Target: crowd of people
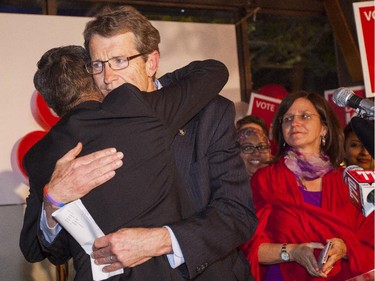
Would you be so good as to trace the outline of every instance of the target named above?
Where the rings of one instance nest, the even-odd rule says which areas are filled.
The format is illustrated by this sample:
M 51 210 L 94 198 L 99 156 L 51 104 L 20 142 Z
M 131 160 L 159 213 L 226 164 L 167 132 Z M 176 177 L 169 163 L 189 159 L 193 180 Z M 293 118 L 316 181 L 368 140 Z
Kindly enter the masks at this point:
M 29 262 L 37 262 L 47 258 L 54 264 L 62 264 L 73 258 L 76 281 L 94 279 L 93 265 L 101 265 L 104 272 L 112 273 L 107 280 L 138 280 L 279 281 L 322 280 L 343 281 L 374 269 L 374 213 L 366 217 L 351 202 L 348 188 L 342 176 L 345 165 L 357 165 L 367 170 L 374 170 L 374 160 L 348 125 L 343 131 L 329 103 L 319 94 L 302 91 L 287 94 L 276 111 L 270 133 L 268 125 L 258 116 L 246 116 L 234 123 L 234 104 L 219 94 L 228 79 L 228 71 L 224 64 L 215 60 L 195 61 L 182 68 L 157 78 L 160 36 L 149 20 L 129 5 L 114 9 L 106 7 L 87 23 L 84 32 L 84 48 L 77 46 L 58 47 L 48 50 L 39 61 L 34 83 L 52 109 L 61 116 L 61 120 L 42 140 L 29 150 L 24 159 L 24 165 L 29 175 L 30 189 L 20 240 L 21 251 Z M 79 199 L 105 235 L 92 241 L 92 251 L 89 255 L 67 230 L 54 218 L 53 213 Z M 319 255 L 329 243 L 326 262 L 321 262 Z M 273 155 L 271 147 L 274 143 L 278 151 Z

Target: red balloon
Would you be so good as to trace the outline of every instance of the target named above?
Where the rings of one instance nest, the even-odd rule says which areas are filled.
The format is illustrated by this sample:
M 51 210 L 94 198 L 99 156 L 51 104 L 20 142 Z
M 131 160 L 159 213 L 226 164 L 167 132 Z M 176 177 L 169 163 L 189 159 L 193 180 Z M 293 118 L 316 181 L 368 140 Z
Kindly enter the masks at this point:
M 47 132 L 43 131 L 33 131 L 24 136 L 19 142 L 17 147 L 16 148 L 17 165 L 20 170 L 25 177 L 29 177 L 28 176 L 23 166 L 22 162 L 25 155 L 31 147 L 35 144 L 47 134 Z
M 31 105 L 32 113 L 34 117 L 34 118 L 42 128 L 43 128 L 47 131 L 58 122 L 60 118 L 54 115 L 39 92 L 35 91 L 32 98 Z
M 257 93 L 267 96 L 275 98 L 282 100 L 288 93 L 288 92 L 285 88 L 280 85 L 276 84 L 268 84 L 258 89 Z

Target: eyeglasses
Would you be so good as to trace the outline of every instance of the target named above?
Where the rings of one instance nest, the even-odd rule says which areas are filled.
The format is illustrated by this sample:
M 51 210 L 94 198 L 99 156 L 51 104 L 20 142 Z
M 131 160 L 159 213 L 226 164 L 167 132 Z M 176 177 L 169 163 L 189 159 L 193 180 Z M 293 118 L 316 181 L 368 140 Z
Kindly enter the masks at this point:
M 279 119 L 280 123 L 284 124 L 285 125 L 290 125 L 297 116 L 300 121 L 304 122 L 312 120 L 312 117 L 317 115 L 315 114 L 309 113 L 305 112 L 305 113 L 298 115 L 292 115 L 281 117 Z
M 85 65 L 86 71 L 90 74 L 94 75 L 102 73 L 104 69 L 104 65 L 108 62 L 109 67 L 114 70 L 121 70 L 127 68 L 129 65 L 129 61 L 134 59 L 145 54 L 141 53 L 139 54 L 128 57 L 120 57 L 122 56 L 110 58 L 109 60 L 103 61 L 92 61 L 86 64 Z
M 241 149 L 242 153 L 246 154 L 250 154 L 254 153 L 256 149 L 260 152 L 258 153 L 267 153 L 270 148 L 270 146 L 268 145 L 260 145 L 256 146 L 250 145 L 244 145 L 240 147 L 242 148 Z

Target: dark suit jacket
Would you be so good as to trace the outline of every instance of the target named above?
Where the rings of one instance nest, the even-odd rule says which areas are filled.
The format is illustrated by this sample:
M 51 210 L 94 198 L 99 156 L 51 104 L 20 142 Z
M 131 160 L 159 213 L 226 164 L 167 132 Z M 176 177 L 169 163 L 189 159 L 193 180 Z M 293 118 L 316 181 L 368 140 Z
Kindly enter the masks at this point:
M 102 103 L 88 102 L 80 105 L 63 117 L 59 123 L 37 144 L 25 156 L 24 164 L 30 178 L 30 190 L 20 242 L 21 249 L 28 260 L 35 261 L 48 257 L 55 263 L 61 263 L 73 255 L 78 280 L 88 280 L 91 276 L 89 259 L 78 244 L 67 233 L 62 232 L 52 245 L 45 246 L 43 235 L 39 235 L 42 244 L 35 239 L 39 228 L 39 219 L 42 200 L 42 187 L 48 182 L 53 170 L 54 164 L 64 153 L 79 141 L 84 143 L 83 155 L 112 145 L 125 153 L 126 165 L 119 169 L 114 179 L 94 190 L 82 198 L 84 204 L 100 227 L 106 233 L 112 232 L 122 227 L 149 227 L 175 223 L 189 216 L 192 208 L 185 188 L 181 188 L 176 174 L 171 145 L 174 136 L 180 127 L 192 118 L 226 83 L 228 76 L 225 66 L 220 63 L 209 60 L 204 62 L 196 62 L 172 74 L 166 76 L 173 81 L 171 85 L 160 90 L 161 94 L 152 94 L 142 93 L 132 85 L 126 84 L 109 94 Z M 166 259 L 163 255 L 111 279 L 117 280 L 150 280 L 150 276 L 156 280 L 178 280 L 182 278 L 177 270 L 171 270 Z M 216 83 L 206 83 L 214 79 Z
M 250 273 L 249 264 L 237 247 L 249 239 L 255 231 L 257 221 L 254 211 L 248 176 L 244 168 L 242 160 L 239 156 L 239 148 L 235 141 L 234 116 L 235 118 L 234 104 L 225 98 L 218 96 L 184 127 L 185 134 L 176 136 L 174 143 L 177 167 L 183 182 L 187 186 L 187 190 L 194 207 L 188 219 L 170 225 L 181 247 L 185 260 L 185 264 L 181 265 L 179 269 L 190 280 L 211 281 L 253 280 Z

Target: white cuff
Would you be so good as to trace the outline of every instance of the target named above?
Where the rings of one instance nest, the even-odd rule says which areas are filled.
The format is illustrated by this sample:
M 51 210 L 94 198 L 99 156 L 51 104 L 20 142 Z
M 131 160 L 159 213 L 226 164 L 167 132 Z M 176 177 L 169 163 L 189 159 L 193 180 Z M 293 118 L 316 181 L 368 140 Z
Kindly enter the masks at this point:
M 168 231 L 171 238 L 172 245 L 172 249 L 173 253 L 172 254 L 168 254 L 166 255 L 168 259 L 170 266 L 174 269 L 181 265 L 181 264 L 185 263 L 184 257 L 178 242 L 173 232 L 170 227 L 166 226 L 164 226 Z
M 46 217 L 46 213 L 44 209 L 44 202 L 42 205 L 42 212 L 40 222 L 40 228 L 45 238 L 48 243 L 52 243 L 61 230 L 63 228 L 58 224 L 56 224 L 53 228 L 49 227 L 47 221 Z

